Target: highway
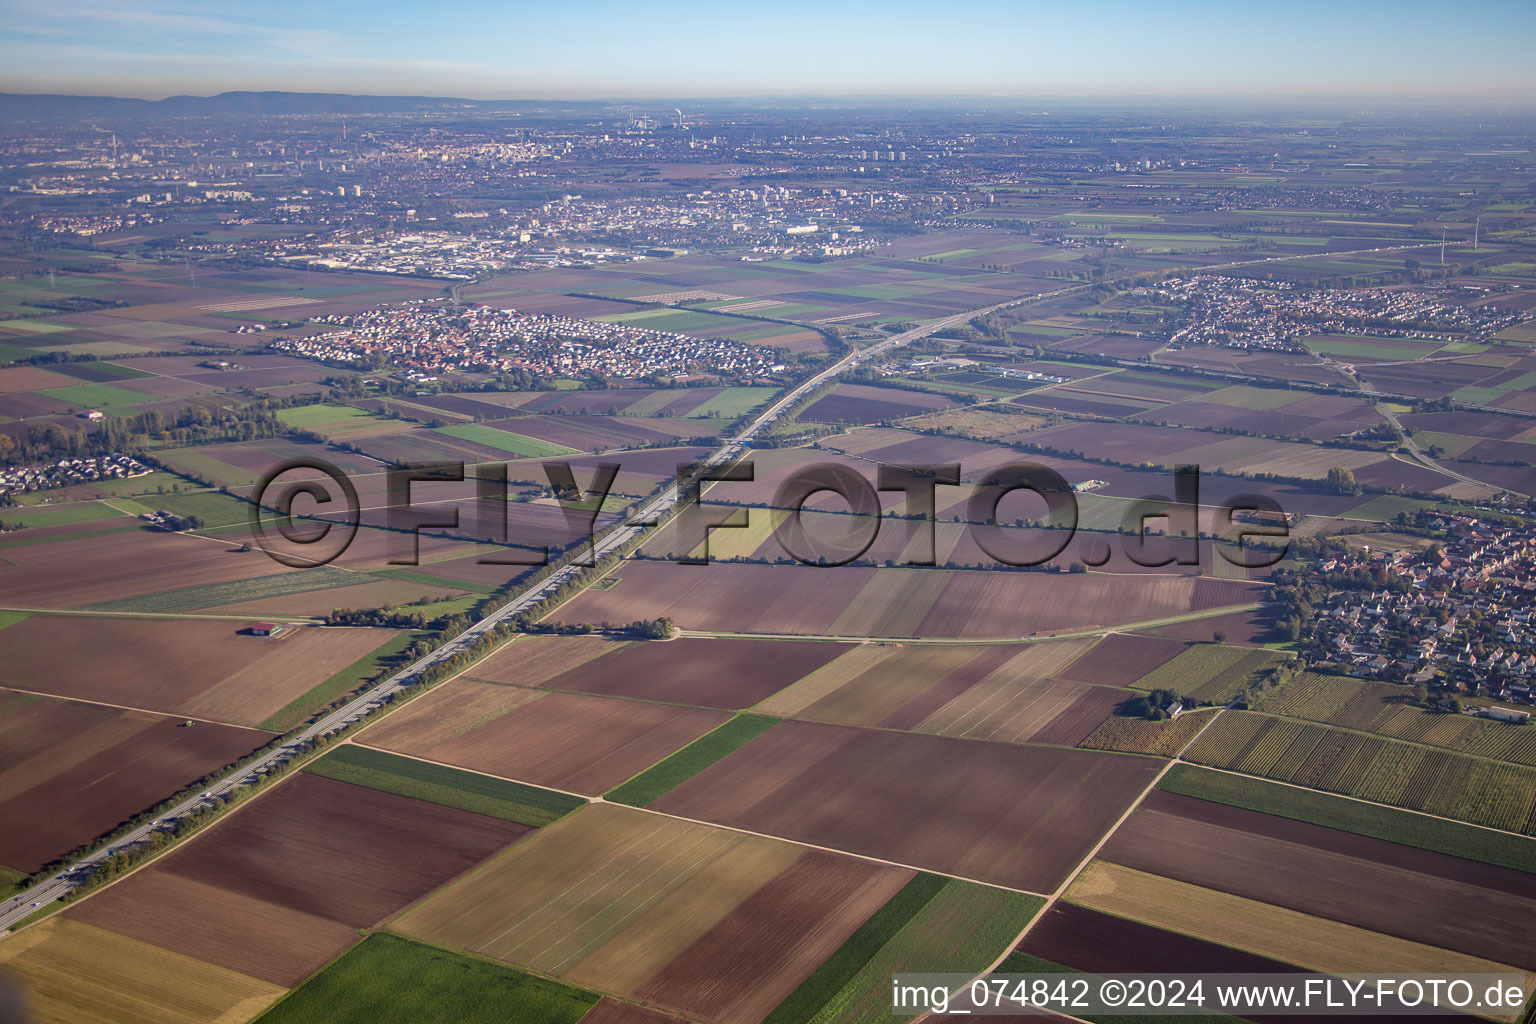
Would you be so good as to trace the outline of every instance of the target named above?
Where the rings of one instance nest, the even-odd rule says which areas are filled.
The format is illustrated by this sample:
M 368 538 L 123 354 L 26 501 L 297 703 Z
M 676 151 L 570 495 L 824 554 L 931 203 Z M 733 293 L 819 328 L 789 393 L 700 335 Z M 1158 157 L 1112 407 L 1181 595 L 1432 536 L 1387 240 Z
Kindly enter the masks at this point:
M 285 744 L 164 812 L 163 816 L 118 838 L 110 847 L 95 852 L 12 898 L 0 910 L 0 931 L 8 928 L 65 895 L 116 851 L 133 845 L 157 830 L 172 827 L 179 819 L 225 794 L 256 783 L 270 770 L 283 766 L 297 754 L 297 748 L 312 739 L 351 725 L 407 687 L 419 673 L 468 648 L 482 635 L 532 607 L 587 570 L 575 563 L 560 568 L 429 654 L 368 689 L 305 728 Z M 706 467 L 734 461 L 791 406 L 811 391 L 845 371 L 913 341 L 1002 308 L 1053 297 L 1088 286 L 1078 285 L 1015 299 L 936 320 L 855 351 L 801 383 L 770 406 L 735 437 L 727 439 L 702 462 Z M 675 482 L 595 541 L 595 561 L 628 543 L 675 505 L 678 495 Z
M 8 928 L 65 894 L 115 851 L 135 844 L 156 829 L 173 826 L 178 819 L 226 793 L 255 783 L 267 772 L 288 762 L 296 753 L 296 747 L 316 737 L 349 726 L 393 697 L 421 672 L 466 649 L 482 635 L 533 606 L 587 570 L 572 563 L 551 574 L 428 655 L 358 695 L 304 729 L 284 745 L 169 809 L 162 817 L 119 838 L 111 847 L 95 852 L 66 870 L 37 883 L 0 907 L 0 932 Z M 852 352 L 792 389 L 762 413 L 735 437 L 726 440 L 702 462 L 707 468 L 735 460 L 793 404 L 831 378 L 908 343 L 997 310 L 1087 289 L 1090 285 L 1076 284 L 1051 291 L 1017 298 L 935 320 Z M 596 560 L 631 541 L 677 503 L 678 494 L 675 482 L 594 542 Z M 1255 258 L 1199 268 L 1196 272 L 1317 258 L 1317 253 Z M 1340 251 L 1329 255 L 1433 248 L 1440 242 Z M 1387 397 L 1361 388 L 1359 394 L 1372 402 Z M 1128 360 L 1103 359 L 1107 362 L 1139 367 L 1146 365 Z

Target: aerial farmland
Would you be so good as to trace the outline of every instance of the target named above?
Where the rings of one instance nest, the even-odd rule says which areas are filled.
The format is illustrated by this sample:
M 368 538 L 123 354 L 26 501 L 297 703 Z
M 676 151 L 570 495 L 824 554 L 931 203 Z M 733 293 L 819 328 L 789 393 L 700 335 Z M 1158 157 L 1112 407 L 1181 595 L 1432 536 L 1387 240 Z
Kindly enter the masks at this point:
M 1536 185 L 1531 113 L 1518 104 L 1222 109 L 1177 101 L 874 100 L 498 101 L 258 92 L 129 102 L 36 86 L 0 95 L 0 1001 L 14 983 L 37 1022 L 104 1024 L 872 1024 L 891 1019 L 904 975 L 947 978 L 899 1019 L 940 1019 L 936 1004 L 1020 975 L 1499 976 L 1522 1001 L 1467 1016 L 1529 1024 L 1536 963 Z M 1098 1010 L 1017 1006 L 1009 1019 L 1132 1020 Z M 1263 1007 L 1220 1007 L 1204 1019 L 1280 1021 Z M 1012 39 L 1014 11 L 987 22 Z

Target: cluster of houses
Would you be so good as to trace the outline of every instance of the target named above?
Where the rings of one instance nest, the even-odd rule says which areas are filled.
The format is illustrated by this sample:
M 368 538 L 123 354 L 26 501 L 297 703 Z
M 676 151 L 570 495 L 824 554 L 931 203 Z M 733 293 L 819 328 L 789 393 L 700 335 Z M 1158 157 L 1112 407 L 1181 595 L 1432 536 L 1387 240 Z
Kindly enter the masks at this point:
M 1444 290 L 1401 288 L 1303 288 L 1289 282 L 1271 282 L 1199 273 L 1145 290 L 1158 301 L 1181 306 L 1185 312 L 1167 339 L 1174 347 L 1215 346 L 1240 349 L 1300 351 L 1300 338 L 1320 334 L 1367 334 L 1378 337 L 1444 341 L 1449 331 L 1466 340 L 1482 340 L 1529 317 L 1527 313 L 1459 303 Z
M 1455 692 L 1520 704 L 1536 703 L 1536 527 L 1491 525 L 1472 518 L 1446 517 L 1433 521 L 1448 530 L 1449 540 L 1420 552 L 1360 549 L 1326 559 L 1317 568 L 1324 573 L 1352 573 L 1360 570 L 1408 583 L 1374 589 L 1336 589 L 1316 612 L 1316 629 L 1306 656 L 1309 663 L 1336 663 L 1354 675 L 1435 683 Z
M 607 378 L 679 377 L 701 372 L 739 379 L 755 379 L 783 371 L 780 354 L 771 348 L 654 329 L 627 323 L 611 323 L 555 314 L 532 314 L 492 308 L 418 305 L 380 308 L 356 315 L 334 315 L 318 318 L 344 329 L 306 338 L 286 338 L 273 342 L 273 349 L 332 363 L 393 365 L 422 375 L 452 371 L 502 371 L 518 369 L 545 376 L 593 374 Z
M 62 459 L 55 462 L 0 468 L 0 494 L 12 494 L 51 489 L 111 479 L 122 479 L 145 475 L 152 472 L 151 468 L 124 454 L 113 453 L 97 457 Z

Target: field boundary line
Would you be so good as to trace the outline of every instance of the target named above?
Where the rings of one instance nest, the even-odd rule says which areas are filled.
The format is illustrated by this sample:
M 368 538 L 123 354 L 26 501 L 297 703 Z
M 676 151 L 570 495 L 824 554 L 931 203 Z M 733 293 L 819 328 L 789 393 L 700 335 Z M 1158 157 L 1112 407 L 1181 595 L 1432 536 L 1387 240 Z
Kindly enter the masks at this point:
M 544 789 L 583 799 L 592 804 L 610 804 L 670 819 L 749 836 L 779 841 L 798 847 L 846 856 L 871 863 L 943 876 L 952 879 L 1031 896 L 1044 898 L 1046 894 L 910 864 L 749 829 L 662 811 L 653 808 L 607 801 L 601 795 L 591 796 L 540 783 L 500 775 L 378 747 L 371 747 L 349 739 L 343 744 L 348 743 L 433 765 L 464 771 L 505 782 L 512 782 Z
M 935 875 L 955 880 L 1044 899 L 1046 894 L 951 873 L 933 868 L 923 867 L 837 848 L 705 820 L 692 818 L 647 807 L 640 807 L 635 809 L 670 819 L 707 826 L 741 834 L 783 842 L 806 849 L 837 854 L 870 863 Z M 609 803 L 601 798 L 594 798 L 593 803 Z
M 1139 808 L 1149 794 L 1154 791 L 1167 773 L 1176 765 L 1182 763 L 1182 756 L 1231 705 L 1219 709 L 1204 726 L 1167 761 L 1143 790 L 1102 836 L 1026 924 L 993 963 L 973 977 L 983 977 L 997 969 L 1014 951 L 1029 933 L 1049 912 L 1129 817 Z M 914 1018 L 914 1024 L 929 1020 L 931 1013 Z M 1065 1014 L 1060 1014 L 1063 1018 L 1077 1020 Z
M 1137 621 L 1113 626 L 1095 626 L 1055 633 L 1017 637 L 1013 636 L 993 638 L 931 638 L 822 634 L 755 633 L 722 630 L 703 630 L 679 628 L 677 632 L 680 637 L 823 641 L 828 642 L 951 645 L 967 645 L 1026 644 L 1109 635 L 1113 633 L 1127 633 L 1219 617 L 1239 612 L 1261 610 L 1265 602 L 1251 602 L 1238 605 L 1228 605 L 1170 617 Z M 1233 645 L 1252 650 L 1264 650 L 1263 646 L 1250 648 L 1245 645 Z M 1138 577 L 1145 574 L 1124 574 Z
M 1536 843 L 1536 837 L 1464 820 L 1444 816 L 1411 808 L 1369 800 L 1361 797 L 1306 787 L 1293 783 L 1188 761 L 1180 761 L 1186 765 L 1195 768 L 1285 787 L 1311 793 L 1362 803 L 1367 805 L 1443 821 L 1451 824 L 1484 830 Z M 1510 762 L 1493 762 L 1500 764 L 1510 764 Z M 1445 748 L 1431 748 L 1439 750 Z
M 0 688 L 31 695 L 151 715 L 167 719 L 176 719 L 264 733 L 270 732 L 252 726 L 177 712 L 157 711 L 150 709 L 35 690 L 9 684 L 0 684 Z
M 251 622 L 256 616 L 250 615 L 198 614 L 193 612 L 112 611 L 77 609 L 64 609 L 12 606 L 0 606 L 0 611 L 14 611 L 32 614 L 89 617 L 203 620 L 208 621 L 234 621 Z M 299 616 L 268 615 L 264 619 L 276 622 L 310 625 L 324 625 L 324 619 Z

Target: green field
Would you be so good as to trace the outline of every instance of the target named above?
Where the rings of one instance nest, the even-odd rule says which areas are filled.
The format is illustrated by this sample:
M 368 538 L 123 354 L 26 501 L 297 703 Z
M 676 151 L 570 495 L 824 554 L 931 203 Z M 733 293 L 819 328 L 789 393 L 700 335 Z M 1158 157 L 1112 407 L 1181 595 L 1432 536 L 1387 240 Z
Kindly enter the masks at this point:
M 1255 410 L 1276 410 L 1308 398 L 1308 393 L 1281 388 L 1265 388 L 1237 385 L 1196 396 L 1196 401 Z
M 281 596 L 315 590 L 340 588 L 373 582 L 373 577 L 364 574 L 349 572 L 330 566 L 322 566 L 298 572 L 282 573 L 222 583 L 200 585 L 88 605 L 89 610 L 107 611 L 182 612 L 202 608 Z M 267 558 L 262 553 L 251 552 L 249 558 Z
M 1043 904 L 1043 899 L 952 879 L 920 873 L 886 904 L 765 1019 L 765 1024 L 880 1024 L 891 1019 L 890 980 L 893 974 L 911 972 L 975 973 L 984 970 L 1004 951 Z
M 35 506 L 28 508 L 0 508 L 0 522 L 8 524 L 20 524 L 30 527 L 56 526 L 122 517 L 122 513 L 106 505 L 95 502 L 77 503 L 57 506 Z
M 1314 352 L 1325 355 L 1382 360 L 1412 360 L 1431 354 L 1443 346 L 1441 342 L 1428 342 L 1396 338 L 1378 338 L 1344 335 L 1319 335 L 1299 339 L 1304 346 Z
M 489 584 L 482 583 L 402 569 L 373 570 L 372 575 L 380 576 L 427 585 L 461 590 L 484 596 L 494 594 L 497 588 Z
M 608 801 L 643 807 L 723 758 L 778 723 L 778 719 L 762 715 L 740 714 L 605 794 Z
M 507 1024 L 574 1024 L 597 1002 L 598 996 L 486 960 L 450 952 L 386 934 L 375 934 L 351 949 L 258 1018 L 259 1024 Z
M 1222 715 L 1184 755 L 1188 761 L 1467 822 L 1516 833 L 1536 834 L 1536 769 L 1303 721 L 1241 711 L 1229 711 Z
M 30 613 L 17 611 L 0 611 L 0 630 L 26 619 Z
M 1445 713 L 1411 704 L 1412 692 L 1406 686 L 1328 674 L 1308 672 L 1267 693 L 1253 705 L 1255 710 L 1391 737 L 1483 757 L 1536 767 L 1536 728 L 1466 715 Z
M 1341 514 L 1345 518 L 1386 522 L 1393 520 L 1401 511 L 1411 515 L 1420 510 L 1445 508 L 1442 504 L 1421 499 L 1408 498 L 1397 495 L 1379 495 L 1360 505 Z
M 1159 788 L 1178 794 L 1256 811 L 1463 858 L 1536 873 L 1536 840 L 1299 788 L 1187 765 L 1175 765 L 1159 784 Z
M 468 423 L 435 428 L 435 432 L 461 440 L 465 440 L 520 457 L 539 458 L 576 453 L 577 450 L 534 438 L 475 423 Z
M 1140 690 L 1167 689 L 1178 692 L 1181 696 L 1211 703 L 1226 703 L 1245 692 L 1255 673 L 1280 660 L 1283 656 L 1271 651 L 1227 646 L 1219 644 L 1199 644 L 1189 648 L 1168 662 L 1134 682 L 1132 686 Z
M 771 1013 L 764 1019 L 763 1024 L 802 1024 L 813 1019 L 879 952 L 900 931 L 945 888 L 946 878 L 920 872 L 873 915 L 834 953 Z
M 728 387 L 687 414 L 687 418 L 705 418 L 715 414 L 721 419 L 733 420 L 760 406 L 776 393 L 777 389 L 769 387 L 744 387 Z
M 1090 978 L 1097 976 L 1016 950 L 998 966 L 997 974 L 1083 974 Z M 1082 1014 L 1079 1019 L 1099 1024 L 1166 1024 L 1170 1015 L 1114 1014 Z M 1178 1019 L 1186 1024 L 1247 1024 L 1242 1019 L 1216 1014 L 1180 1013 Z
M 360 421 L 371 421 L 379 419 L 376 415 L 368 411 L 349 406 L 337 406 L 320 404 L 278 410 L 277 416 L 285 424 L 291 427 L 310 429 L 321 427 L 332 427 Z
M 359 687 L 382 670 L 385 661 L 401 652 L 417 639 L 427 639 L 432 634 L 424 633 L 402 632 L 355 662 L 272 714 L 259 727 L 271 732 L 284 733 L 296 727 L 325 705 Z
M 142 503 L 156 511 L 164 510 L 180 516 L 195 516 L 205 529 L 247 523 L 250 515 L 250 503 L 219 491 L 192 491 L 170 494 L 144 496 Z
M 36 393 L 73 405 L 85 407 L 109 407 L 132 406 L 151 401 L 147 396 L 109 384 L 93 383 L 40 390 Z
M 547 825 L 586 803 L 582 798 L 349 744 L 341 746 L 306 767 L 305 771 L 349 783 L 536 827 Z

